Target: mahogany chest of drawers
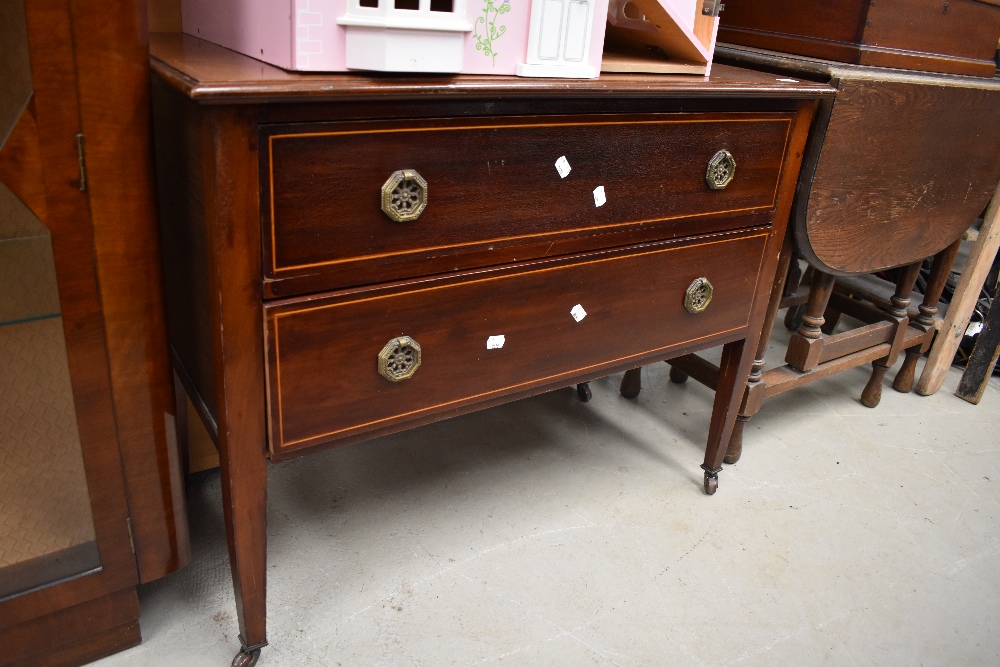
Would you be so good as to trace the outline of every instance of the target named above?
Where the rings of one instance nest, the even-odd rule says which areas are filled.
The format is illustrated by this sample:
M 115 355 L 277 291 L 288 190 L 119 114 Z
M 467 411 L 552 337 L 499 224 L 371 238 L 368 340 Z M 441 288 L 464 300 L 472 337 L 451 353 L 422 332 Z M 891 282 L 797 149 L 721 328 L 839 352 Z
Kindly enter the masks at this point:
M 706 490 L 713 492 L 743 385 L 748 375 L 784 234 L 806 136 L 817 99 L 832 92 L 826 85 L 779 80 L 773 76 L 719 66 L 711 79 L 614 76 L 585 81 L 464 77 L 403 79 L 290 74 L 190 37 L 153 37 L 156 142 L 171 342 L 177 375 L 220 447 L 225 514 L 242 642 L 235 664 L 251 664 L 264 642 L 266 465 L 319 449 L 362 440 L 716 345 L 726 345 L 717 394 L 718 416 L 710 426 L 705 462 Z

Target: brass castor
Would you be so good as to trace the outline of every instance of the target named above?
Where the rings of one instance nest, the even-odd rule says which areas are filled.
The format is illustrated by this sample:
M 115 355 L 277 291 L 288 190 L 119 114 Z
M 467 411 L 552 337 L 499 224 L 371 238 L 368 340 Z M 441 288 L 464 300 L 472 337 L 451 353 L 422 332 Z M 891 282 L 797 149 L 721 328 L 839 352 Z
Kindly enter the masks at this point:
M 241 649 L 234 658 L 231 664 L 231 667 L 253 667 L 259 659 L 261 650 L 259 648 L 248 652 Z
M 577 393 L 580 401 L 585 403 L 590 401 L 592 397 L 592 393 L 588 383 L 584 382 L 577 385 Z
M 689 375 L 675 366 L 671 366 L 669 373 L 669 378 L 671 382 L 678 384 L 682 384 L 686 382 L 689 376 Z
M 714 495 L 718 488 L 718 478 L 717 474 L 712 474 L 708 472 L 705 472 L 704 479 L 704 490 L 707 495 Z

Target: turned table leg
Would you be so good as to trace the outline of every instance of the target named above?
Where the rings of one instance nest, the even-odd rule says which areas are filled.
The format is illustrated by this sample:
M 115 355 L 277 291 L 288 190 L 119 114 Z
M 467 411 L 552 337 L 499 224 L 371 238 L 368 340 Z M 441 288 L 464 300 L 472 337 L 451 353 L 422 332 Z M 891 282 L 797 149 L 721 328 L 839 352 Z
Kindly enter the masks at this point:
M 916 282 L 923 261 L 902 268 L 897 279 L 895 292 L 890 299 L 890 305 L 886 311 L 885 317 L 896 323 L 896 332 L 892 340 L 890 350 L 887 356 L 872 362 L 872 374 L 862 393 L 860 402 L 867 407 L 874 408 L 879 404 L 881 397 L 883 380 L 888 368 L 894 364 L 902 350 L 901 346 L 905 331 L 909 324 L 908 309 L 910 301 L 910 297 Z
M 675 366 L 670 366 L 669 378 L 672 383 L 677 384 L 684 384 L 690 376 L 686 372 Z
M 754 347 L 755 352 L 746 384 L 741 393 L 738 413 L 727 446 L 723 461 L 729 465 L 738 462 L 742 455 L 743 437 L 746 425 L 759 408 L 761 401 L 749 401 L 750 396 L 765 387 L 761 384 L 765 365 L 765 356 L 783 296 L 796 291 L 802 278 L 799 264 L 795 257 L 791 235 L 787 234 L 784 239 L 778 256 L 775 274 L 776 278 L 773 282 L 764 314 L 759 336 Z M 807 270 L 811 280 L 812 270 L 810 266 Z
M 961 237 L 950 246 L 936 255 L 933 261 L 928 282 L 922 302 L 918 307 L 918 314 L 911 323 L 917 327 L 927 331 L 933 328 L 939 302 L 961 243 Z M 893 388 L 897 391 L 904 393 L 911 391 L 913 385 L 917 360 L 926 351 L 928 343 L 920 346 L 908 348 L 905 352 L 905 359 L 893 383 Z
M 796 293 L 800 285 L 811 283 L 813 269 L 809 265 L 804 273 L 799 265 L 799 262 L 793 258 L 791 261 L 791 266 L 787 273 L 785 286 L 783 290 L 782 297 L 791 297 Z M 790 331 L 796 331 L 801 325 L 801 318 L 803 310 L 801 304 L 797 304 L 788 307 L 785 314 L 784 321 L 785 328 Z
M 748 399 L 754 392 L 760 389 L 765 363 L 764 356 L 769 340 L 770 328 L 764 328 L 752 363 L 748 380 L 741 394 L 741 399 L 738 412 L 723 460 L 728 464 L 735 464 L 742 457 L 743 438 L 746 425 L 759 408 L 760 402 L 750 405 Z M 773 327 L 774 319 L 771 315 L 764 325 Z
M 641 391 L 641 367 L 628 370 L 624 375 L 620 385 L 620 393 L 623 397 L 632 399 L 637 397 Z
M 917 362 L 922 354 L 922 350 L 920 346 L 915 346 L 905 350 L 904 355 L 904 360 L 894 379 L 892 386 L 895 391 L 902 393 L 910 393 L 915 379 L 915 371 Z
M 833 275 L 814 270 L 805 314 L 802 315 L 800 327 L 790 338 L 786 352 L 785 362 L 802 373 L 812 370 L 819 364 L 825 340 L 822 330 L 825 320 L 824 316 L 835 284 L 835 279 Z

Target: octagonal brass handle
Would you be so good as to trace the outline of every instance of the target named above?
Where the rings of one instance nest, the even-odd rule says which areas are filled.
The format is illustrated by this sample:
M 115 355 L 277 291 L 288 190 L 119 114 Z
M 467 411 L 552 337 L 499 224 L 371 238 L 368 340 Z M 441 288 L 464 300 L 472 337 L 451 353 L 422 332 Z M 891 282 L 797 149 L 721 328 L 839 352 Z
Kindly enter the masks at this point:
M 408 336 L 402 336 L 391 340 L 384 346 L 378 356 L 378 373 L 393 383 L 411 378 L 420 365 L 422 352 L 419 344 L 413 339 Z
M 428 199 L 428 184 L 415 170 L 406 169 L 397 171 L 392 174 L 382 187 L 381 194 L 381 208 L 393 221 L 402 222 L 416 220 L 426 207 Z
M 693 314 L 699 313 L 705 310 L 711 302 L 713 294 L 713 286 L 707 278 L 703 277 L 699 277 L 690 284 L 685 293 L 684 306 L 687 311 Z
M 735 175 L 736 163 L 735 159 L 729 151 L 723 149 L 718 151 L 709 161 L 706 176 L 706 180 L 710 188 L 714 190 L 722 190 L 732 181 Z

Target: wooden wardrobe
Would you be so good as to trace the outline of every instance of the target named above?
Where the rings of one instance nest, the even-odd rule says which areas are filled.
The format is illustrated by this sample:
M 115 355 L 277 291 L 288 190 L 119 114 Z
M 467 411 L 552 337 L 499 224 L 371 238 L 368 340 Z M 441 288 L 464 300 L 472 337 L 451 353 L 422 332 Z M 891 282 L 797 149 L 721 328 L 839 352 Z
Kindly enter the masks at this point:
M 150 132 L 148 34 L 145 4 L 129 0 L 13 0 L 0 4 L 0 665 L 77 665 L 139 643 L 137 584 L 157 579 L 187 563 L 189 552 L 181 470 L 176 444 L 173 394 L 162 303 L 162 274 L 156 226 Z

